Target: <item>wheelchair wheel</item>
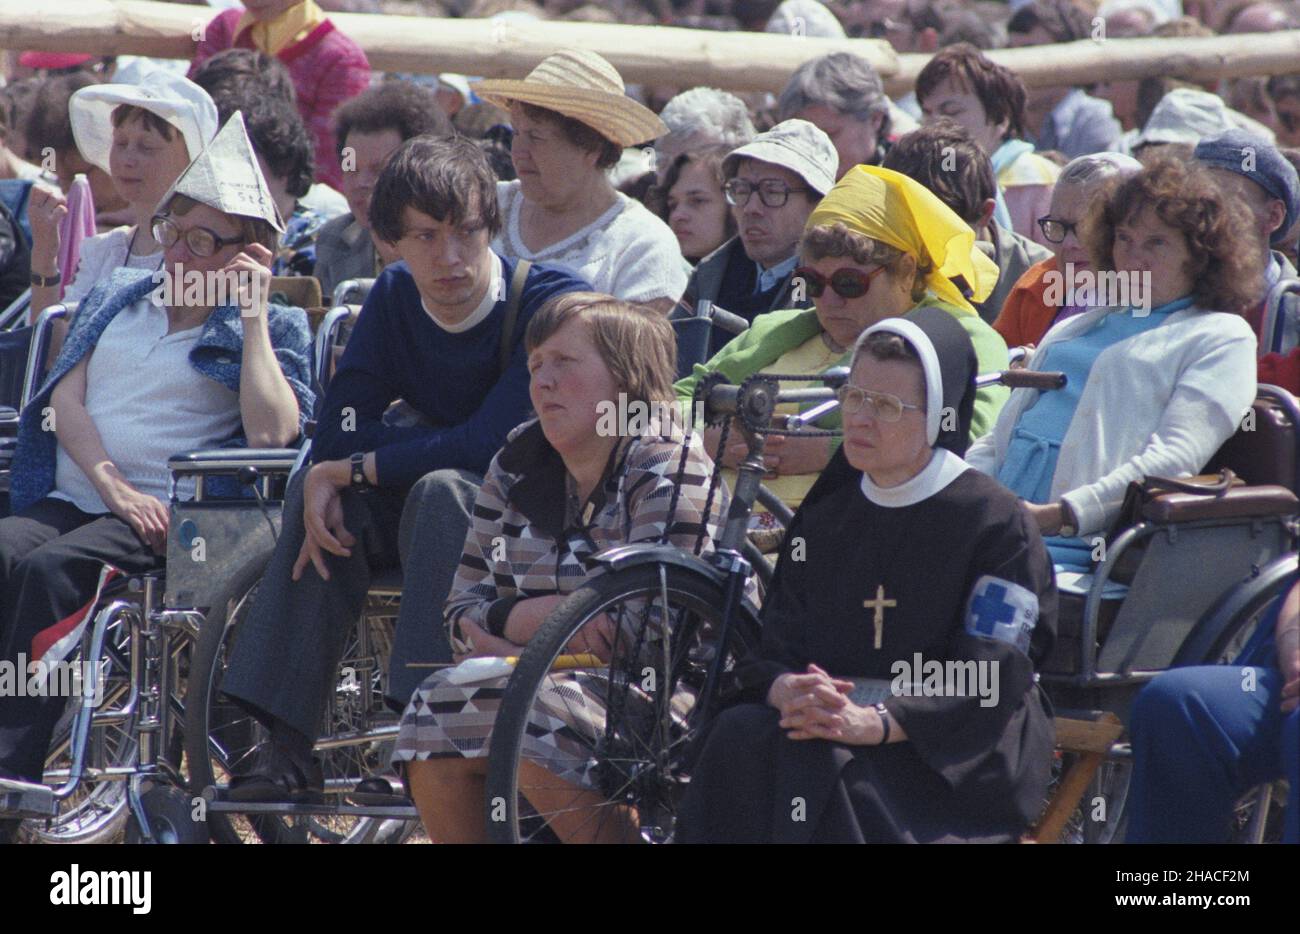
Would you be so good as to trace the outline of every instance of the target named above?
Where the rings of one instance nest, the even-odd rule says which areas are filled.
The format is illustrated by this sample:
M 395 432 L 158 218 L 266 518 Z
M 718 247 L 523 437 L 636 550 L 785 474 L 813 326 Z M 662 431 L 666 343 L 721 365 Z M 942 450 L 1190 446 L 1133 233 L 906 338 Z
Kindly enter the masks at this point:
M 193 798 L 181 789 L 168 785 L 159 785 L 141 794 L 141 804 L 156 844 L 205 844 L 209 842 L 208 830 L 203 820 L 195 817 Z M 127 821 L 125 840 L 126 844 L 140 844 L 146 842 L 136 815 L 132 814 Z
M 1282 599 L 1296 582 L 1298 575 L 1294 572 L 1273 576 L 1261 587 L 1233 602 L 1230 618 L 1204 649 L 1203 664 L 1236 664 L 1240 653 L 1259 632 L 1260 624 L 1267 625 L 1271 610 L 1277 600 Z M 1285 779 L 1252 788 L 1234 806 L 1229 838 L 1232 843 L 1280 843 L 1282 835 L 1285 805 L 1287 798 Z
M 50 820 L 26 820 L 19 827 L 19 839 L 42 844 L 86 844 L 109 843 L 120 838 L 128 816 L 127 787 L 125 781 L 99 780 L 84 777 L 78 789 L 61 804 L 59 814 Z M 130 626 L 120 615 L 106 627 L 104 647 L 108 662 L 101 708 L 121 706 L 128 696 L 130 688 Z M 130 767 L 135 760 L 137 742 L 127 723 L 109 723 L 93 727 L 87 739 L 86 768 L 97 769 Z M 72 763 L 72 729 L 78 704 L 70 702 L 55 728 L 45 767 L 48 784 L 62 784 Z
M 598 577 L 568 597 L 550 616 L 524 650 L 504 692 L 492 732 L 486 787 L 488 838 L 496 842 L 589 841 L 614 842 L 668 842 L 673 836 L 678 802 L 684 786 L 692 742 L 701 726 L 697 703 L 717 648 L 712 639 L 720 623 L 724 596 L 721 586 L 701 573 L 669 565 L 646 565 Z M 618 626 L 611 662 L 555 671 L 575 633 L 603 613 Z M 736 659 L 758 644 L 758 625 L 742 606 L 731 630 L 724 669 L 733 669 Z
M 236 573 L 205 619 L 194 653 L 187 698 L 185 738 L 190 788 L 196 795 L 209 785 L 226 784 L 237 769 L 254 761 L 261 745 L 269 740 L 265 728 L 243 709 L 219 693 L 227 663 L 271 557 L 270 549 L 255 557 Z M 388 653 L 396 608 L 379 605 L 388 602 L 372 596 L 365 614 L 345 650 L 340 680 L 327 717 L 330 735 L 364 731 L 376 719 L 397 719 L 383 707 L 381 678 Z M 222 843 L 353 843 L 400 840 L 403 835 L 390 832 L 392 822 L 347 816 L 248 816 L 207 811 L 212 840 Z M 369 741 L 331 748 L 322 753 L 327 800 L 348 793 L 360 779 L 385 767 L 392 742 Z

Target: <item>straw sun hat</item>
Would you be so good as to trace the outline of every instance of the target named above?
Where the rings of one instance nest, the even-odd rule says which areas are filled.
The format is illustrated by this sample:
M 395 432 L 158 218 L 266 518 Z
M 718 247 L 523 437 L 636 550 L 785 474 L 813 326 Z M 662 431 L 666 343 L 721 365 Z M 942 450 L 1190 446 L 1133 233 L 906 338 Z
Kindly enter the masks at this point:
M 581 122 L 619 146 L 627 147 L 650 141 L 668 132 L 666 125 L 650 110 L 626 96 L 623 82 L 615 67 L 593 51 L 563 50 L 546 57 L 524 80 L 502 79 L 486 79 L 474 85 L 475 93 L 484 100 L 507 109 L 512 100 L 551 110 Z

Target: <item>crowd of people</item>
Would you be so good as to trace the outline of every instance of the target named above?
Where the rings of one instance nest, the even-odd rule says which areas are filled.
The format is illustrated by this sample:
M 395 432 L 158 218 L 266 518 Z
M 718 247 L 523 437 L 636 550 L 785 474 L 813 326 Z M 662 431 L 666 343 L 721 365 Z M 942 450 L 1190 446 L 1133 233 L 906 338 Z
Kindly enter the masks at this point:
M 1049 667 L 1056 631 L 1083 610 L 1056 575 L 1090 570 L 1134 480 L 1197 475 L 1242 423 L 1262 382 L 1300 395 L 1300 292 L 1293 293 L 1300 222 L 1300 76 L 1195 83 L 1162 77 L 1032 89 L 985 50 L 1105 37 L 1181 37 L 1300 28 L 1297 4 L 1246 0 L 845 0 L 578 0 L 375 3 L 249 0 L 209 21 L 189 63 L 28 52 L 14 57 L 0 95 L 0 307 L 25 302 L 27 324 L 59 301 L 72 308 L 39 391 L 21 413 L 7 516 L 0 518 L 0 659 L 66 655 L 108 579 L 163 567 L 171 453 L 210 446 L 293 447 L 311 418 L 310 461 L 288 484 L 276 550 L 231 655 L 221 691 L 267 728 L 268 744 L 229 781 L 234 802 L 321 802 L 325 781 L 313 748 L 346 642 L 375 573 L 406 571 L 386 689 L 402 723 L 391 768 L 356 787 L 359 803 L 412 799 L 435 842 L 482 840 L 485 759 L 506 678 L 467 681 L 448 673 L 469 657 L 518 655 L 558 604 L 594 572 L 586 558 L 611 545 L 652 540 L 712 548 L 729 505 L 708 488 L 716 462 L 728 484 L 747 449 L 735 433 L 690 421 L 700 385 L 768 373 L 807 378 L 848 366 L 839 408 L 798 432 L 768 438 L 765 483 L 796 512 L 789 530 L 765 511 L 750 518 L 777 561 L 771 585 L 746 597 L 761 608 L 763 643 L 738 669 L 739 699 L 703 737 L 678 832 L 681 841 L 1013 841 L 1037 818 L 1051 778 L 1052 707 L 1035 674 Z M 600 54 L 563 48 L 515 78 L 379 74 L 323 7 L 350 11 L 664 25 L 887 40 L 897 51 L 930 54 L 910 93 L 892 100 L 868 59 L 843 51 L 805 61 L 777 94 L 631 85 Z M 1286 839 L 1300 843 L 1300 587 L 1274 608 L 1257 691 L 1234 692 L 1222 669 L 1185 668 L 1158 677 L 1134 705 L 1131 842 L 1223 840 L 1236 796 L 1263 778 L 1289 776 Z M 231 272 L 258 283 L 314 276 L 326 305 L 343 282 L 374 280 L 322 395 L 310 369 L 311 311 L 241 292 L 233 301 L 156 301 L 157 277 Z M 861 703 L 855 690 L 911 655 L 1000 667 L 1002 699 L 897 697 Z M 62 706 L 55 697 L 0 699 L 0 778 L 38 781 Z M 539 715 L 525 743 L 535 767 L 556 770 L 572 796 L 598 793 L 559 756 L 580 726 Z M 673 326 L 709 303 L 744 321 L 739 335 L 717 325 L 695 359 L 683 354 Z M 1066 373 L 1065 387 L 1048 393 L 974 384 L 1022 355 L 1027 368 Z M 618 398 L 679 413 L 637 431 L 600 431 L 602 405 Z M 607 618 L 581 631 L 573 649 L 607 659 L 619 642 Z M 599 710 L 601 685 L 579 672 L 552 687 Z M 78 232 L 74 219 L 88 194 L 100 229 Z M 564 839 L 593 839 L 582 827 L 556 827 Z M 791 796 L 807 802 L 807 816 L 791 821 Z

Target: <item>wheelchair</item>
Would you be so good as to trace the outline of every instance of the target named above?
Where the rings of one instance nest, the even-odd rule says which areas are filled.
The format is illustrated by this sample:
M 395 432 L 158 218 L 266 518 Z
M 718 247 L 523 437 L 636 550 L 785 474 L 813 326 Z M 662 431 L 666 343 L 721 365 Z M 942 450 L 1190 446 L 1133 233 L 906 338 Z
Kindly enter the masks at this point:
M 1165 669 L 1193 665 L 1234 664 L 1257 636 L 1265 613 L 1300 579 L 1297 556 L 1300 473 L 1300 407 L 1288 391 L 1261 383 L 1255 402 L 1239 430 L 1208 463 L 1206 471 L 1231 470 L 1245 483 L 1202 494 L 1185 490 L 1157 495 L 1142 507 L 1137 522 L 1106 539 L 1096 538 L 1092 573 L 1058 578 L 1063 607 L 1057 647 L 1040 676 L 1060 716 L 1092 723 L 1091 729 L 1080 726 L 1082 745 L 1070 754 L 1090 761 L 1095 772 L 1085 799 L 1103 804 L 1101 820 L 1086 819 L 1080 810 L 1066 816 L 1059 802 L 1039 826 L 1040 840 L 1064 838 L 1089 842 L 1122 841 L 1132 749 L 1123 737 L 1133 700 L 1144 685 Z M 1272 784 L 1251 790 L 1238 806 L 1237 840 L 1260 843 L 1278 828 L 1278 811 L 1271 805 L 1286 798 Z M 1096 739 L 1109 732 L 1114 738 L 1098 745 Z
M 268 737 L 253 717 L 219 693 L 228 660 L 273 553 L 274 541 L 263 538 L 251 547 L 241 546 L 241 555 L 210 594 L 209 610 L 196 637 L 187 698 L 185 741 L 191 790 L 207 799 L 208 827 L 215 842 L 307 842 L 400 843 L 418 828 L 418 815 L 410 804 L 355 806 L 341 802 L 360 780 L 386 768 L 399 717 L 384 704 L 388 668 L 401 594 L 401 571 L 395 568 L 375 573 L 360 617 L 348 640 L 315 749 L 324 766 L 327 805 L 231 803 L 222 799 L 231 774 L 254 757 Z M 313 387 L 322 399 L 360 309 L 354 302 L 365 297 L 374 280 L 347 280 L 334 290 L 335 305 L 321 319 L 316 334 Z M 294 473 L 306 464 L 309 447 L 306 443 L 296 454 Z M 206 470 L 204 463 L 182 466 L 174 460 L 175 468 Z
M 1057 710 L 1057 775 L 1042 816 L 1025 839 L 1037 841 L 1120 842 L 1126 825 L 1125 802 L 1133 752 L 1123 736 L 1133 697 L 1162 670 L 1187 665 L 1232 663 L 1257 636 L 1265 611 L 1300 578 L 1296 557 L 1300 480 L 1300 408 L 1287 391 L 1264 385 L 1243 425 L 1210 462 L 1209 468 L 1231 467 L 1246 484 L 1208 496 L 1186 493 L 1157 496 L 1143 508 L 1138 522 L 1099 544 L 1093 573 L 1057 582 L 1075 611 L 1073 629 L 1064 611 L 1058 647 L 1039 675 Z M 524 651 L 501 701 L 502 742 L 495 741 L 489 763 L 487 833 L 500 842 L 555 839 L 538 810 L 552 803 L 534 804 L 522 790 L 524 781 L 543 782 L 534 766 L 526 777 L 522 739 L 538 711 L 554 720 L 566 702 L 543 691 L 554 668 L 581 667 L 562 654 L 568 638 L 594 615 L 624 602 L 637 607 L 660 600 L 659 618 L 697 619 L 697 626 L 719 625 L 717 592 L 706 600 L 687 586 L 692 557 L 660 549 L 648 556 L 628 547 L 594 557 L 611 572 L 579 590 L 554 612 L 536 638 L 548 644 Z M 587 747 L 585 765 L 570 763 L 569 771 L 594 777 L 607 802 L 588 811 L 636 815 L 639 840 L 671 839 L 672 784 L 681 777 L 680 734 L 664 724 L 680 721 L 683 711 L 664 712 L 634 689 L 632 674 L 610 670 L 608 677 L 631 699 L 620 711 L 612 707 Z M 1238 840 L 1261 842 L 1277 829 L 1276 789 L 1271 784 L 1248 792 L 1238 806 Z M 707 345 L 707 321 L 717 312 L 703 303 L 694 316 L 676 315 L 673 325 L 698 352 Z M 690 672 L 691 665 L 664 659 L 665 670 Z M 799 419 L 806 422 L 830 405 L 825 402 Z M 753 637 L 741 618 L 742 645 Z M 708 575 L 695 573 L 703 589 Z
M 107 842 L 125 836 L 129 842 L 196 842 L 255 839 L 283 842 L 301 840 L 368 842 L 408 825 L 407 821 L 293 814 L 287 822 L 259 814 L 246 820 L 223 813 L 201 794 L 241 749 L 251 753 L 264 738 L 232 712 L 209 704 L 220 682 L 212 672 L 245 605 L 255 582 L 238 589 L 273 550 L 284 492 L 291 472 L 305 461 L 306 445 L 299 449 L 226 449 L 183 453 L 169 459 L 174 495 L 179 481 L 194 480 L 194 499 L 171 498 L 166 570 L 117 580 L 104 589 L 88 618 L 78 657 L 104 666 L 104 689 L 94 700 L 70 705 L 55 732 L 42 783 L 6 783 L 0 787 L 0 817 L 23 817 L 18 837 L 47 842 Z M 367 617 L 359 622 L 358 641 L 344 665 L 351 668 L 332 713 L 343 726 L 336 733 L 364 731 L 374 698 L 369 689 L 387 657 L 387 645 L 371 636 L 376 624 L 394 615 L 398 585 L 377 580 Z M 16 435 L 17 412 L 42 382 L 54 323 L 68 314 L 64 306 L 55 306 L 42 313 L 27 351 L 22 394 L 13 410 L 0 412 L 0 427 Z M 312 380 L 320 388 L 328 379 L 340 335 L 356 309 L 332 308 L 316 332 Z M 335 785 L 350 773 L 345 765 L 332 770 Z M 7 466 L 13 444 L 0 450 Z M 350 756 L 355 746 L 338 745 Z M 0 477 L 7 489 L 8 469 Z

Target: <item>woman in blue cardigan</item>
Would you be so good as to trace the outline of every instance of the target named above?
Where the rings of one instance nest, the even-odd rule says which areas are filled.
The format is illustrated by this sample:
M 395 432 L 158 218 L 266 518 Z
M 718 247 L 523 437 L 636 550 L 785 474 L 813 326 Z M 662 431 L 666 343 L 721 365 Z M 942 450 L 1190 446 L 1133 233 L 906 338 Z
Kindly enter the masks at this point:
M 167 540 L 169 457 L 182 451 L 217 446 L 285 447 L 294 442 L 311 407 L 309 331 L 303 310 L 266 304 L 272 252 L 281 224 L 249 146 L 241 117 L 236 114 L 161 200 L 152 230 L 165 249 L 162 279 L 143 270 L 120 268 L 85 297 L 49 378 L 22 414 L 11 487 L 12 514 L 0 521 L 0 657 L 23 671 L 62 660 L 77 644 L 100 590 L 113 575 L 142 573 L 160 567 Z M 67 698 L 33 696 L 29 693 L 0 703 L 0 777 L 40 780 L 48 741 Z

